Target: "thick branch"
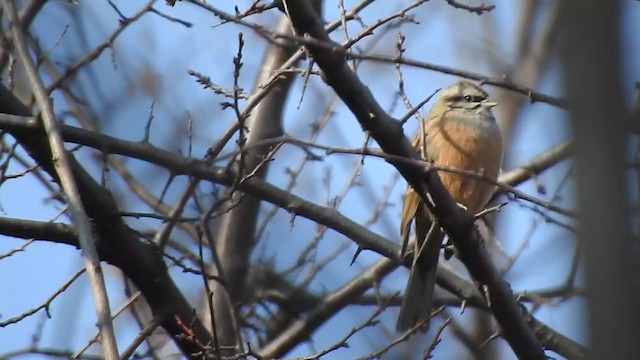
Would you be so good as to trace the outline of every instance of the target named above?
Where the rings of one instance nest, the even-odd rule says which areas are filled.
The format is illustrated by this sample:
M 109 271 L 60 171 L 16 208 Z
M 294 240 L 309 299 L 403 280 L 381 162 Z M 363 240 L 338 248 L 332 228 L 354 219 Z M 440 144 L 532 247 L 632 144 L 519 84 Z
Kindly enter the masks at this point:
M 226 287 L 215 281 L 211 284 L 213 293 L 218 295 L 213 297 L 213 309 L 216 315 L 219 338 L 222 346 L 236 346 L 238 351 L 242 350 L 242 339 L 236 339 L 238 332 L 235 325 L 240 322 L 229 316 L 235 309 L 237 303 L 243 302 L 244 290 L 253 291 L 245 288 L 246 277 L 250 258 L 256 243 L 255 233 L 261 199 L 242 193 L 231 187 L 230 203 L 238 203 L 231 210 L 222 215 L 216 226 L 216 236 L 215 250 L 220 263 L 211 265 L 210 273 L 217 273 L 220 268 L 225 279 Z M 264 180 L 269 165 L 266 159 L 271 150 L 269 146 L 253 146 L 264 140 L 282 135 L 282 116 L 286 99 L 293 79 L 293 74 L 282 74 L 277 83 L 243 121 L 247 131 L 245 143 L 239 149 L 250 148 L 236 159 L 242 163 L 239 167 L 246 174 L 256 171 L 254 176 Z M 283 44 L 271 44 L 266 51 L 251 94 L 261 91 L 262 85 L 268 82 L 274 75 L 274 73 L 299 49 Z M 283 15 L 276 28 L 284 32 L 291 31 L 289 20 Z M 220 296 L 224 291 L 230 296 Z M 246 133 L 241 130 L 241 137 Z
M 111 193 L 95 181 L 77 161 L 72 154 L 67 153 L 73 175 L 79 190 L 79 194 L 88 216 L 92 219 L 92 229 L 97 239 L 97 251 L 101 259 L 117 266 L 132 280 L 144 295 L 155 316 L 185 354 L 200 354 L 203 345 L 211 345 L 211 336 L 198 319 L 194 317 L 194 311 L 169 276 L 160 253 L 156 247 L 140 241 L 138 237 L 123 221 Z M 34 160 L 58 182 L 46 136 L 42 130 L 38 131 L 22 128 L 6 129 L 25 149 Z M 31 116 L 29 109 L 15 98 L 5 87 L 0 85 L 0 112 L 22 116 Z M 180 324 L 185 324 L 193 333 L 193 337 L 185 337 L 185 327 Z
M 634 35 L 619 31 L 623 11 L 622 1 L 561 1 L 560 22 L 563 26 L 562 62 L 564 73 L 564 86 L 570 102 L 572 130 L 575 136 L 577 204 L 580 211 L 580 244 L 585 251 L 586 279 L 588 283 L 590 338 L 593 343 L 593 359 L 629 359 L 637 357 L 637 335 L 640 331 L 640 322 L 638 280 L 638 254 L 637 239 L 630 235 L 637 215 L 631 211 L 629 202 L 635 189 L 629 184 L 629 173 L 625 158 L 629 155 L 628 124 L 622 111 L 624 104 L 623 79 L 630 74 L 624 74 L 623 57 L 632 58 L 623 44 L 622 36 L 634 38 Z
M 394 165 L 417 192 L 424 195 L 429 191 L 435 203 L 430 209 L 437 217 L 440 223 L 456 246 L 461 259 L 475 280 L 487 288 L 491 308 L 502 329 L 504 336 L 518 357 L 522 359 L 539 359 L 546 358 L 544 352 L 529 323 L 530 318 L 523 306 L 517 303 L 509 286 L 500 276 L 493 265 L 480 236 L 474 229 L 471 215 L 460 209 L 444 188 L 437 174 L 430 172 L 425 176 L 403 164 L 394 163 Z M 404 136 L 400 124 L 383 111 L 370 92 L 347 65 L 343 56 L 325 49 L 307 45 L 309 52 L 323 72 L 323 78 L 336 92 L 350 109 L 363 128 L 371 134 L 385 152 L 410 158 L 418 158 L 418 154 Z M 323 43 L 332 43 L 318 16 L 306 1 L 285 1 L 285 8 L 298 35 L 311 37 Z
M 312 294 L 291 284 L 284 284 L 279 280 L 267 280 L 263 278 L 276 277 L 272 273 L 270 276 L 266 270 L 258 268 L 254 270 L 260 272 L 260 282 L 267 282 L 267 286 L 280 290 L 287 296 L 288 310 L 298 313 L 310 311 L 311 317 L 308 317 L 307 323 L 301 322 L 290 324 L 288 328 L 298 328 L 302 327 L 307 335 L 311 333 L 323 323 L 314 316 L 319 316 L 326 320 L 328 311 L 317 311 L 322 307 L 326 307 L 325 299 L 332 299 L 343 290 L 339 289 L 328 296 Z M 19 238 L 50 241 L 78 247 L 77 234 L 74 228 L 65 224 L 44 222 L 0 217 L 0 227 L 2 234 Z M 473 306 L 485 310 L 490 310 L 485 299 L 474 284 L 447 268 L 438 268 L 438 284 L 444 289 L 455 295 L 458 299 L 466 300 L 469 306 Z M 532 317 L 532 326 L 535 330 L 538 337 L 544 346 L 569 359 L 585 359 L 588 355 L 588 349 L 548 327 L 536 319 Z M 282 357 L 291 344 L 285 338 L 278 337 L 274 344 L 269 343 L 262 350 Z M 343 308 L 333 301 L 332 310 L 336 312 Z M 359 303 L 351 294 L 348 298 L 350 304 Z M 373 279 L 378 279 L 385 274 L 386 271 Z M 411 266 L 411 261 L 406 261 L 405 266 Z M 459 300 L 454 305 L 459 307 Z M 369 231 L 370 236 L 376 235 Z M 273 285 L 274 281 L 280 285 Z M 292 333 L 291 329 L 285 332 Z
M 280 207 L 294 214 L 299 215 L 331 228 L 355 241 L 360 247 L 372 250 L 399 263 L 399 245 L 386 239 L 354 222 L 334 209 L 314 204 L 258 179 L 250 178 L 238 184 L 240 190 Z M 157 148 L 145 143 L 127 141 L 69 126 L 62 126 L 61 130 L 66 141 L 94 148 L 109 154 L 117 154 L 149 162 L 167 169 L 173 173 L 187 175 L 229 186 L 237 176 L 221 168 L 210 165 L 204 161 L 185 158 L 180 155 Z M 0 218 L 0 226 L 5 234 L 25 238 L 41 238 L 77 246 L 71 239 L 71 235 L 52 225 L 36 224 L 31 222 L 14 224 L 16 220 L 5 221 Z M 518 168 L 504 174 L 500 179 L 513 185 L 527 179 L 526 175 L 538 174 L 565 158 L 568 154 L 562 145 L 551 149 L 525 165 L 526 171 Z M 463 299 L 475 298 L 484 301 L 477 290 L 470 283 L 454 273 L 444 269 L 438 269 L 438 284 L 449 291 L 458 295 Z M 586 350 L 569 340 L 549 343 L 549 333 L 555 333 L 532 317 L 532 326 L 545 346 L 564 356 L 574 359 L 583 357 L 574 354 L 584 354 Z M 29 118 L 0 114 L 0 128 L 13 131 L 37 133 L 42 132 L 41 126 L 34 118 Z M 407 260 L 404 265 L 410 266 L 411 262 Z M 556 339 L 562 335 L 558 334 L 552 337 Z

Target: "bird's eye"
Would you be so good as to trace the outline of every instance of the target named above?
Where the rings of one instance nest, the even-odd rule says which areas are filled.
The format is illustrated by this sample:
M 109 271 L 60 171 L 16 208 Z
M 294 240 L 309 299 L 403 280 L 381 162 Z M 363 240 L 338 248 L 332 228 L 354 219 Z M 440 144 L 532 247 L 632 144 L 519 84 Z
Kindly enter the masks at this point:
M 459 102 L 474 103 L 478 103 L 483 101 L 486 100 L 486 96 L 476 95 L 463 95 L 465 96 L 459 95 L 461 96 L 453 96 L 448 99 L 453 103 Z
M 462 100 L 463 98 L 465 102 L 481 102 L 487 99 L 486 98 L 485 96 L 478 96 L 470 95 L 467 95 L 462 97 Z

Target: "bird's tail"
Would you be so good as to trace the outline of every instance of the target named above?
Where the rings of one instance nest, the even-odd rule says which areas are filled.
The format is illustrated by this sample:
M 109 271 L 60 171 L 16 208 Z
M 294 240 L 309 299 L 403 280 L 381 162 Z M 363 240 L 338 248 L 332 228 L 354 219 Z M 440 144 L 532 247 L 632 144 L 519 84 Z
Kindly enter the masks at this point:
M 420 234 L 419 224 L 416 224 L 416 234 L 417 238 L 422 235 L 425 240 L 415 256 L 414 259 L 402 302 L 399 315 L 396 326 L 397 332 L 404 332 L 417 324 L 419 320 L 428 316 L 433 304 L 433 298 L 436 280 L 436 273 L 439 254 L 444 236 L 444 234 L 437 224 L 428 222 L 430 227 L 427 234 Z M 417 216 L 415 221 L 419 221 Z M 428 319 L 426 324 L 428 328 Z

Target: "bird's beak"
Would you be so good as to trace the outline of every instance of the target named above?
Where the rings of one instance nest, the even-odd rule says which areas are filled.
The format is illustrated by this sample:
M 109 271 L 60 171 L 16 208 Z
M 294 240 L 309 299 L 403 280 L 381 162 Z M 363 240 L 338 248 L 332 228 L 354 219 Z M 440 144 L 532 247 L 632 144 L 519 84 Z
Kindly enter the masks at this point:
M 496 102 L 490 102 L 486 101 L 481 103 L 483 106 L 489 109 L 490 109 L 498 105 L 498 103 Z

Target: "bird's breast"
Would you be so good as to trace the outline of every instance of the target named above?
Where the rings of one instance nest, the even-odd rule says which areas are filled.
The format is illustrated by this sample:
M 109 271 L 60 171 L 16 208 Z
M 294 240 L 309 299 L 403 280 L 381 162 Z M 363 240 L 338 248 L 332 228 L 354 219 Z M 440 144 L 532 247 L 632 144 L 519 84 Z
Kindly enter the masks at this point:
M 470 124 L 456 121 L 439 121 L 427 134 L 427 151 L 435 165 L 451 168 L 459 169 L 476 173 L 493 181 L 497 179 L 502 161 L 503 151 L 502 141 L 499 129 L 495 122 L 474 123 Z M 473 176 L 440 169 L 439 174 L 443 184 L 455 200 L 466 207 L 469 212 L 477 213 L 484 207 L 492 195 L 494 188 L 493 184 Z

